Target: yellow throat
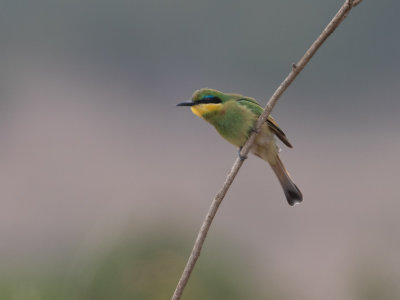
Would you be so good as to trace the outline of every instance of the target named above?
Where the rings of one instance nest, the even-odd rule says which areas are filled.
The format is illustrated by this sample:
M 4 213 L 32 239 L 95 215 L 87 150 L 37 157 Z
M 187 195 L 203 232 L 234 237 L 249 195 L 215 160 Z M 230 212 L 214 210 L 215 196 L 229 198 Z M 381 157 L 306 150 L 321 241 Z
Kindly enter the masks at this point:
M 206 113 L 218 110 L 222 107 L 222 104 L 220 103 L 212 103 L 208 104 L 201 104 L 192 106 L 191 109 L 192 113 L 200 117 L 201 117 Z

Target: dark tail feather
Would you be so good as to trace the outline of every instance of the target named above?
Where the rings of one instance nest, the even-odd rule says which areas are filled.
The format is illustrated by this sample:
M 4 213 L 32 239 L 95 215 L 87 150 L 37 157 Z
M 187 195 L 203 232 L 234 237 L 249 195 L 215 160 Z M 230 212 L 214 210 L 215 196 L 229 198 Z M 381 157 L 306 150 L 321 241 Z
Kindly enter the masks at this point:
M 280 182 L 286 197 L 289 204 L 289 205 L 293 206 L 294 204 L 302 202 L 303 198 L 302 194 L 298 188 L 294 183 L 290 177 L 289 173 L 288 173 L 278 155 L 276 155 L 274 162 L 270 162 L 271 166 L 274 171 Z

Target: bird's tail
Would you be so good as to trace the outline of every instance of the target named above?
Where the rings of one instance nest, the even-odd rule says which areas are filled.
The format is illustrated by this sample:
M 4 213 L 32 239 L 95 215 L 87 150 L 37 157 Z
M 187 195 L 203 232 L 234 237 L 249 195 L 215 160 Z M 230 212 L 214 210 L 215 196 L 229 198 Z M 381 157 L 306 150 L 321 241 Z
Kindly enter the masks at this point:
M 279 157 L 277 153 L 272 160 L 269 160 L 269 162 L 276 175 L 280 182 L 288 202 L 292 206 L 297 203 L 302 202 L 303 198 L 302 194 L 299 189 L 294 183 L 290 177 L 290 176 Z

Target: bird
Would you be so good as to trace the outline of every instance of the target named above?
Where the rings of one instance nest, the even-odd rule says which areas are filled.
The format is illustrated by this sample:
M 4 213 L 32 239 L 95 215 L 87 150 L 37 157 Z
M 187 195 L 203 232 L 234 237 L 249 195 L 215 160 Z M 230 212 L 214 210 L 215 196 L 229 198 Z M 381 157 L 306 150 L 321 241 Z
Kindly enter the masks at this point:
M 235 146 L 239 148 L 239 156 L 242 160 L 246 158 L 240 155 L 240 150 L 245 143 L 252 132 L 259 116 L 263 113 L 263 109 L 255 99 L 238 94 L 226 93 L 213 89 L 207 88 L 202 88 L 194 92 L 191 100 L 179 103 L 177 106 L 185 106 L 190 107 L 193 114 L 203 119 L 215 127 L 218 133 L 226 140 Z M 285 134 L 271 115 L 262 126 L 249 152 L 254 154 L 270 164 L 281 185 L 289 205 L 293 206 L 298 203 L 302 202 L 303 198 L 302 193 L 293 181 L 281 160 L 279 156 L 280 150 L 276 143 L 275 136 L 284 144 L 291 149 L 292 146 Z

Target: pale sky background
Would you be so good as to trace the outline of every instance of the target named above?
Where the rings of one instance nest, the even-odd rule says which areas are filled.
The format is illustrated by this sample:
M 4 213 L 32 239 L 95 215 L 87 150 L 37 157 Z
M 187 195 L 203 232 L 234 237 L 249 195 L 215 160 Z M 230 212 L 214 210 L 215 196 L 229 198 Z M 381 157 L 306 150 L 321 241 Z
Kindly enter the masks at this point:
M 189 99 L 195 89 L 206 87 L 253 96 L 263 104 L 340 7 L 343 1 L 136 1 L 2 1 L 0 11 L 0 166 L 0 264 L 9 268 L 40 262 L 55 263 L 61 254 L 74 258 L 84 249 L 131 226 L 135 232 L 163 227 L 182 228 L 194 240 L 205 213 L 236 157 L 238 151 L 218 136 L 213 128 L 176 104 Z M 277 282 L 284 282 L 297 299 L 352 299 L 352 280 L 360 265 L 376 270 L 387 282 L 400 282 L 399 156 L 400 148 L 400 76 L 399 1 L 364 1 L 328 40 L 278 103 L 273 114 L 293 145 L 293 150 L 283 147 L 282 158 L 304 196 L 303 204 L 289 208 L 277 180 L 266 163 L 253 156 L 246 161 L 221 207 L 211 231 L 204 254 L 222 237 L 237 244 L 261 281 L 267 274 L 273 274 Z

